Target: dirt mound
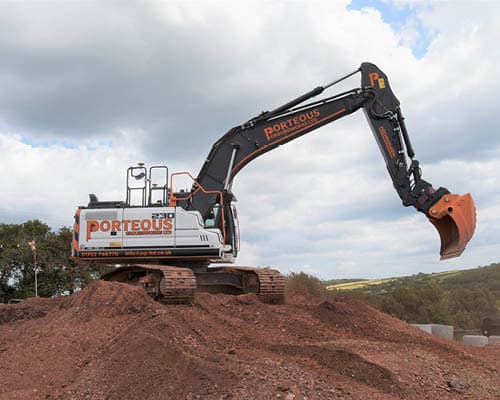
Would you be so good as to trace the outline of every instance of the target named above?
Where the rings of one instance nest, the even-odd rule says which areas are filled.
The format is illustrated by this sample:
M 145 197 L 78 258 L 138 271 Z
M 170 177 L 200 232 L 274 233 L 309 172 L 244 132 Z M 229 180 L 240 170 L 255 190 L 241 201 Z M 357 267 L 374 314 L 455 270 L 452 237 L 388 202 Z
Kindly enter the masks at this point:
M 15 307 L 8 305 L 4 305 L 0 304 L 0 324 L 8 323 L 13 322 L 19 320 L 40 318 L 45 316 L 47 313 L 47 308 L 43 305 L 50 306 L 46 301 L 45 304 L 38 301 L 36 302 L 30 299 Z
M 355 337 L 371 337 L 375 339 L 383 340 L 411 342 L 422 338 L 427 338 L 427 335 L 416 335 L 416 330 L 412 327 L 403 321 L 398 320 L 387 315 L 355 298 L 347 296 L 338 296 L 334 303 L 326 301 L 317 306 L 310 309 L 311 315 L 326 324 L 332 325 L 336 329 L 350 334 Z
M 306 357 L 326 368 L 342 375 L 359 383 L 365 384 L 370 387 L 374 387 L 386 393 L 396 393 L 401 392 L 400 385 L 392 372 L 376 364 L 370 362 L 356 354 L 344 349 L 331 349 L 319 346 L 313 346 L 280 345 L 269 348 L 279 354 L 297 357 Z
M 285 305 L 265 305 L 254 295 L 237 296 L 198 294 L 193 305 L 164 305 L 154 302 L 140 289 L 119 283 L 99 281 L 73 296 L 54 299 L 32 299 L 16 305 L 0 305 L 0 399 L 278 399 L 436 399 L 462 398 L 493 399 L 500 398 L 498 379 L 500 348 L 474 349 L 431 337 L 354 299 L 342 297 L 332 302 L 320 302 L 299 294 L 289 294 Z
M 102 281 L 96 281 L 84 290 L 62 301 L 60 305 L 61 308 L 70 309 L 73 314 L 81 318 L 89 320 L 94 317 L 116 317 L 125 314 L 141 313 L 150 310 L 154 310 L 156 305 L 145 292 L 145 291 L 138 287 Z

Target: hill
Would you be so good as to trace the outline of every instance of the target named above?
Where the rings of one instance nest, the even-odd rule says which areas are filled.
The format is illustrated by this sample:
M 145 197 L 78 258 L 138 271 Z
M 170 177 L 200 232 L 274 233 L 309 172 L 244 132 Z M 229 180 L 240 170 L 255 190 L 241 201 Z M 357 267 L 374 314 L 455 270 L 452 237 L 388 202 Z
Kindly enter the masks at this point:
M 326 284 L 327 289 L 337 291 L 348 291 L 365 300 L 379 309 L 409 322 L 427 323 L 431 322 L 452 324 L 459 328 L 466 329 L 472 329 L 480 327 L 483 318 L 493 315 L 500 311 L 500 264 L 493 264 L 488 266 L 459 271 L 449 271 L 438 273 L 426 274 L 420 273 L 414 276 L 371 280 L 362 280 L 347 282 L 337 282 L 333 284 Z
M 75 295 L 49 299 L 30 299 L 17 305 L 0 305 L 0 378 L 0 399 L 252 399 L 412 399 L 499 398 L 500 346 L 487 349 L 467 348 L 459 344 L 430 336 L 351 297 L 339 296 L 330 301 L 321 301 L 296 292 L 288 292 L 286 305 L 265 305 L 253 295 L 238 296 L 198 294 L 192 305 L 164 305 L 154 302 L 138 288 L 114 282 L 96 281 Z

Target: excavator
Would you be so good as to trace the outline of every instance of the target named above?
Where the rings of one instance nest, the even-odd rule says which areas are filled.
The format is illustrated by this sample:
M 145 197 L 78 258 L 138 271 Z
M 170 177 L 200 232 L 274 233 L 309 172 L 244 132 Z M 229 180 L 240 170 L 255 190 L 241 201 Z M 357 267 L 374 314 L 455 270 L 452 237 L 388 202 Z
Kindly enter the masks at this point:
M 196 177 L 187 172 L 170 172 L 166 165 L 157 165 L 147 168 L 143 163 L 127 168 L 126 201 L 99 201 L 96 195 L 90 194 L 89 205 L 77 207 L 71 256 L 78 261 L 118 264 L 116 269 L 101 278 L 142 286 L 147 293 L 158 301 L 169 303 L 184 303 L 192 300 L 196 291 L 233 294 L 256 293 L 264 302 L 279 303 L 284 301 L 284 278 L 277 270 L 237 266 L 212 266 L 212 264 L 233 264 L 240 248 L 239 226 L 232 186 L 235 176 L 251 161 L 276 148 L 332 122 L 362 109 L 381 152 L 394 187 L 404 206 L 412 206 L 425 215 L 438 231 L 441 242 L 440 254 L 442 260 L 460 256 L 474 233 L 476 222 L 476 210 L 471 194 L 460 195 L 452 194 L 443 187 L 435 188 L 424 179 L 409 137 L 400 105 L 390 86 L 387 76 L 375 64 L 364 62 L 359 68 L 324 86 L 320 86 L 270 111 L 266 111 L 231 129 L 214 144 Z M 311 100 L 329 88 L 358 73 L 362 76 L 360 87 L 316 100 Z M 175 191 L 173 180 L 181 176 L 190 181 L 191 189 Z

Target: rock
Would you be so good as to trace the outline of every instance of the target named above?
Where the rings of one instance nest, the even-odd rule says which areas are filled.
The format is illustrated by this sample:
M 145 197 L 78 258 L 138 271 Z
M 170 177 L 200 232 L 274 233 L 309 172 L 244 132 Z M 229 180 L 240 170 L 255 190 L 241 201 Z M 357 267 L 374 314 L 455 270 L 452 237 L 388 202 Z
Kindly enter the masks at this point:
M 450 381 L 447 382 L 448 386 L 451 390 L 456 392 L 463 393 L 467 391 L 470 387 L 470 386 L 467 382 L 460 378 L 457 377 L 453 377 Z

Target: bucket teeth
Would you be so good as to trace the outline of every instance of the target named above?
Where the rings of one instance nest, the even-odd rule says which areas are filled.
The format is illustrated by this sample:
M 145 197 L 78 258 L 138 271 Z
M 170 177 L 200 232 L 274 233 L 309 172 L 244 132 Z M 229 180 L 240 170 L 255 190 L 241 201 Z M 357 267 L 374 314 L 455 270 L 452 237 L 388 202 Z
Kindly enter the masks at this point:
M 446 194 L 433 206 L 429 210 L 428 217 L 430 221 L 437 229 L 441 240 L 441 248 L 440 250 L 441 260 L 448 259 L 460 256 L 474 233 L 476 224 L 476 211 L 473 199 L 470 194 L 461 195 L 453 194 Z

